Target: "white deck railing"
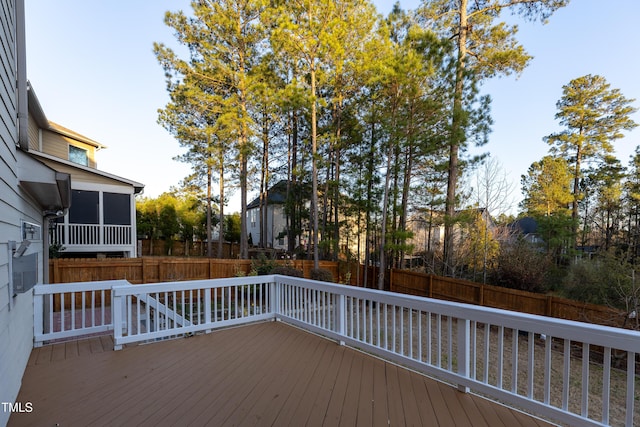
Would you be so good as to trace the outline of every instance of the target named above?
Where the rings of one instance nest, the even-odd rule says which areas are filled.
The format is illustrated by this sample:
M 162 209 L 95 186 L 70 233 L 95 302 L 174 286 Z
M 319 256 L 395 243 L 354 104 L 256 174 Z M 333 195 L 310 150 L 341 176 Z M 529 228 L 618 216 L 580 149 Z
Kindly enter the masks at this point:
M 210 330 L 214 328 L 270 319 L 277 319 L 326 336 L 389 360 L 456 384 L 463 392 L 469 389 L 557 421 L 574 425 L 640 425 L 638 386 L 636 367 L 640 344 L 640 334 L 632 331 L 405 295 L 281 276 L 259 276 L 241 278 L 165 283 L 133 286 L 121 282 L 112 286 L 114 339 L 116 350 L 127 344 Z M 40 287 L 36 287 L 36 296 L 44 295 Z M 55 285 L 48 288 L 70 285 Z
M 132 225 L 110 225 L 88 224 L 69 224 L 57 223 L 53 242 L 66 246 L 73 246 L 77 245 L 90 246 L 104 245 L 105 246 L 119 246 L 132 244 Z
M 131 286 L 127 280 L 113 280 L 109 281 L 84 282 L 49 285 L 38 285 L 34 287 L 34 346 L 40 347 L 44 342 L 70 338 L 113 330 L 112 315 L 113 302 L 111 289 L 115 286 Z

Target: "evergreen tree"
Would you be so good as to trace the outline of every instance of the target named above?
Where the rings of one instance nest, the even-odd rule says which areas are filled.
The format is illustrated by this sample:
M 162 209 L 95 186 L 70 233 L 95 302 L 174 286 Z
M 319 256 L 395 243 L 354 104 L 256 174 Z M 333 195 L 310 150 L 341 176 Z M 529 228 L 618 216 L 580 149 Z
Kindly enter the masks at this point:
M 216 114 L 218 138 L 235 142 L 235 155 L 239 168 L 239 182 L 241 198 L 240 257 L 248 258 L 248 240 L 246 222 L 248 163 L 254 149 L 252 137 L 254 123 L 250 114 L 250 94 L 254 83 L 251 72 L 258 62 L 261 45 L 266 38 L 259 19 L 266 5 L 265 0 L 209 0 L 192 3 L 194 17 L 189 18 L 182 11 L 174 13 L 166 12 L 165 23 L 175 30 L 178 41 L 189 48 L 189 61 L 181 60 L 172 50 L 161 44 L 156 44 L 154 49 L 168 76 L 178 81 L 184 79 L 195 82 L 191 96 L 205 101 L 208 108 Z
M 578 204 L 581 197 L 580 182 L 582 175 L 583 164 L 604 158 L 608 155 L 613 153 L 613 142 L 623 137 L 623 131 L 629 131 L 638 125 L 629 116 L 637 110 L 630 105 L 635 100 L 625 98 L 618 89 L 611 89 L 605 78 L 597 75 L 586 75 L 573 80 L 563 87 L 563 95 L 557 104 L 558 111 L 555 116 L 566 129 L 548 136 L 544 139 L 551 147 L 551 152 L 566 159 L 572 169 L 573 187 L 572 217 L 575 223 L 578 218 Z
M 572 200 L 571 189 L 571 174 L 566 161 L 562 158 L 549 156 L 545 156 L 542 160 L 533 163 L 528 170 L 527 175 L 523 175 L 521 179 L 524 198 L 521 206 L 531 215 L 540 215 L 549 216 L 554 213 L 558 212 L 565 211 Z
M 459 0 L 425 0 L 419 12 L 423 20 L 423 24 L 438 31 L 445 39 L 455 39 L 455 50 L 452 57 L 453 81 L 449 136 L 449 153 L 444 252 L 444 263 L 445 273 L 449 273 L 453 264 L 453 221 L 455 214 L 457 185 L 460 172 L 460 151 L 464 149 L 475 133 L 477 143 L 485 143 L 490 120 L 486 114 L 488 99 L 481 100 L 479 104 L 485 108 L 477 110 L 475 120 L 473 112 L 477 99 L 464 93 L 473 93 L 474 85 L 483 80 L 495 76 L 521 72 L 531 59 L 515 39 L 516 27 L 494 22 L 502 10 L 512 10 L 527 19 L 546 19 L 557 9 L 565 5 L 569 0 L 483 0 L 479 1 Z

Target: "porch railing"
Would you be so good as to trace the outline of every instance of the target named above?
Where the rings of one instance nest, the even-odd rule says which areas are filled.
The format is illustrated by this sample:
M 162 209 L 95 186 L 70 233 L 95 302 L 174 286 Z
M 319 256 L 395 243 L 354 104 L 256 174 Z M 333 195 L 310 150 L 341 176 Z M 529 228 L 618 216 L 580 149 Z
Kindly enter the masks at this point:
M 114 338 L 116 350 L 127 344 L 210 330 L 214 328 L 270 319 L 280 320 L 323 335 L 383 358 L 437 377 L 457 385 L 461 391 L 473 390 L 538 415 L 569 424 L 596 425 L 640 425 L 640 414 L 636 413 L 639 386 L 636 372 L 640 350 L 640 334 L 632 331 L 411 296 L 281 276 L 260 276 L 228 279 L 167 283 L 133 286 L 121 282 L 111 286 Z M 36 300 L 46 293 L 36 286 Z M 62 285 L 44 286 L 55 289 Z
M 52 242 L 67 246 L 81 245 L 88 246 L 95 246 L 100 245 L 111 246 L 132 245 L 132 233 L 132 225 L 110 225 L 88 224 L 69 224 L 57 223 Z

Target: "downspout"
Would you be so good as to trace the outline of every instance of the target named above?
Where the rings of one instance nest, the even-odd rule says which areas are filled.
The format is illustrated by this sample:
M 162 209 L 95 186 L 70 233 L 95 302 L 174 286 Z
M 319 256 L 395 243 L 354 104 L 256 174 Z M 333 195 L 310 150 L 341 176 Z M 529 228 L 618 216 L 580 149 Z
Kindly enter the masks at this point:
M 25 17 L 25 9 L 24 0 L 16 0 L 16 50 L 17 72 L 17 95 L 18 117 L 18 141 L 20 148 L 26 151 L 29 149 L 28 130 L 28 107 L 27 84 L 26 59 Z

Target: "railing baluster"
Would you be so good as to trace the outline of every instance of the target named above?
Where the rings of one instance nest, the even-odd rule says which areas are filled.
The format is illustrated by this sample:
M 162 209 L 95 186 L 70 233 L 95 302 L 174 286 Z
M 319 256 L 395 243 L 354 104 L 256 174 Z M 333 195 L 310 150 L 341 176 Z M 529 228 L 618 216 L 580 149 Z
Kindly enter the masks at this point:
M 535 353 L 535 334 L 532 332 L 528 332 L 528 364 L 527 393 L 527 397 L 531 400 L 534 396 L 534 387 Z
M 569 404 L 570 379 L 571 349 L 571 341 L 567 339 L 564 339 L 564 349 L 563 366 L 563 370 L 562 399 L 562 409 L 567 411 Z
M 457 374 L 464 378 L 469 378 L 470 338 L 470 321 L 467 319 L 456 318 L 457 328 Z M 458 390 L 468 394 L 469 391 L 469 387 L 458 384 Z M 449 323 L 452 324 L 452 319 L 449 317 Z
M 375 304 L 376 320 L 376 344 L 379 348 L 381 345 L 381 339 L 380 318 L 380 310 L 381 304 L 379 301 Z
M 418 330 L 417 334 L 418 338 L 418 355 L 417 357 L 419 361 L 423 361 L 422 358 L 422 311 L 418 311 L 417 314 L 417 320 Z
M 489 323 L 484 323 L 484 344 L 483 348 L 484 352 L 484 362 L 483 381 L 485 384 L 489 382 L 490 353 L 490 348 L 491 326 Z
M 427 357 L 426 361 L 427 365 L 432 363 L 432 315 L 429 311 L 426 314 L 426 329 L 427 337 L 426 341 L 427 349 Z
M 166 306 L 166 308 L 171 310 L 171 314 L 173 318 L 173 327 L 176 328 L 180 327 L 184 327 L 184 325 L 178 325 L 177 312 L 177 306 L 176 293 L 174 290 L 171 295 L 171 300 L 172 302 L 170 308 L 168 303 Z
M 125 315 L 127 320 L 126 322 L 127 326 L 126 331 L 127 331 L 127 335 L 130 335 L 132 330 L 132 297 L 133 296 L 129 295 L 126 298 L 126 310 Z
M 60 317 L 61 321 L 60 326 L 60 331 L 65 331 L 65 299 L 65 295 L 63 292 L 61 295 L 60 293 L 61 307 L 61 313 Z
M 626 398 L 626 420 L 625 424 L 628 426 L 632 426 L 634 422 L 634 409 L 635 387 L 635 382 L 636 378 L 635 371 L 635 367 L 636 353 L 632 352 L 627 352 L 627 375 Z
M 82 291 L 81 302 L 82 312 L 81 319 L 82 329 L 86 328 L 86 293 Z
M 75 314 L 76 296 L 76 292 L 72 292 L 70 296 L 70 302 L 71 320 L 71 324 L 70 328 L 71 330 L 75 330 L 76 329 Z
M 497 334 L 498 342 L 498 369 L 497 384 L 497 388 L 501 389 L 503 388 L 504 366 L 504 326 L 500 325 L 498 328 L 498 336 Z
M 409 358 L 413 359 L 413 310 L 411 307 L 409 310 L 409 343 L 408 341 L 409 347 Z
M 550 403 L 551 383 L 551 373 L 552 351 L 552 336 L 547 336 L 545 340 L 545 353 L 544 370 L 545 368 L 544 377 L 544 393 L 543 402 L 548 405 Z
M 369 324 L 370 338 L 369 343 L 373 345 L 374 343 L 374 329 L 373 325 L 374 307 L 374 303 L 372 300 L 368 300 L 368 320 Z
M 101 293 L 101 325 L 105 325 L 106 324 L 105 321 L 106 312 L 105 307 L 105 290 L 102 290 Z M 110 320 L 113 321 L 113 319 Z
M 392 351 L 395 352 L 397 351 L 396 344 L 396 322 L 397 310 L 395 305 L 392 305 L 392 315 L 393 313 L 392 320 Z
M 405 341 L 404 337 L 405 333 L 404 328 L 405 320 L 404 322 L 405 314 L 405 308 L 403 307 L 399 307 L 400 325 L 400 348 L 399 353 L 404 356 L 404 341 Z
M 53 333 L 54 331 L 54 311 L 55 307 L 54 302 L 54 297 L 53 293 L 49 295 L 49 305 L 48 310 L 49 310 L 48 314 L 49 320 L 47 331 L 49 333 Z
M 141 334 L 141 302 L 139 297 L 136 297 L 136 326 L 135 335 Z M 129 330 L 129 334 L 132 335 L 134 334 L 134 331 Z
M 95 290 L 91 291 L 91 325 L 92 327 L 96 326 L 96 320 L 95 318 L 96 314 L 95 295 Z
M 518 343 L 519 335 L 519 331 L 516 329 L 511 329 L 512 333 L 512 362 L 511 385 L 511 392 L 517 395 L 518 375 L 518 364 L 519 342 Z
M 384 310 L 383 311 L 383 315 L 384 319 L 383 323 L 382 328 L 384 332 L 383 337 L 384 335 L 384 349 L 388 349 L 389 348 L 388 341 L 389 332 L 388 323 L 388 314 L 389 308 L 387 303 L 384 303 L 383 306 Z
M 477 321 L 471 321 L 470 325 L 471 341 L 471 345 L 470 352 L 471 350 L 470 361 L 471 365 L 470 368 L 471 370 L 469 376 L 474 379 L 477 379 L 477 358 L 478 360 L 477 351 Z
M 437 353 L 437 365 L 438 367 L 442 367 L 442 345 L 441 341 L 442 337 L 442 317 L 441 313 L 436 315 L 437 343 L 436 347 Z
M 446 320 L 447 320 L 448 345 L 448 369 L 451 371 L 453 368 L 453 319 L 451 316 L 447 316 Z
M 582 344 L 582 391 L 581 414 L 583 417 L 587 417 L 589 410 L 588 406 L 589 404 L 589 375 L 590 353 L 590 349 L 588 344 Z

